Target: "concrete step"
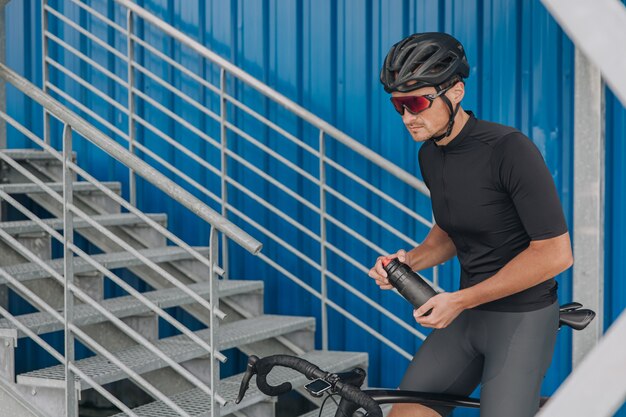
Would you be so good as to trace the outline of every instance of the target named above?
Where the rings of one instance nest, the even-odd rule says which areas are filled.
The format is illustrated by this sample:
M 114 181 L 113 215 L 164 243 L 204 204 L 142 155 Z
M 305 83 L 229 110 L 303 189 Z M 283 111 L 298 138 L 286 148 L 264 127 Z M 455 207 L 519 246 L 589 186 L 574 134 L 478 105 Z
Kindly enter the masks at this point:
M 2 149 L 1 152 L 17 162 L 31 172 L 37 175 L 41 169 L 51 173 L 57 178 L 56 181 L 61 181 L 63 173 L 62 161 L 46 151 L 31 149 Z M 21 174 L 17 173 L 15 169 L 7 163 L 2 160 L 0 163 L 0 183 L 7 183 L 24 182 L 24 178 Z M 73 152 L 72 160 L 76 162 L 76 152 Z M 50 180 L 40 176 L 38 177 L 44 180 L 48 181 Z M 76 178 L 75 173 L 72 177 Z
M 235 404 L 243 374 L 239 374 L 221 380 L 219 393 L 228 403 L 220 409 L 220 415 L 227 415 L 265 401 L 269 401 L 269 397 L 259 391 L 254 377 L 250 382 L 250 387 L 241 403 Z M 327 371 L 338 372 L 350 369 L 357 366 L 363 366 L 367 364 L 368 358 L 366 353 L 356 352 L 312 351 L 299 356 Z M 205 393 L 196 388 L 169 397 L 193 417 L 208 417 L 212 414 L 210 400 Z M 289 368 L 277 367 L 268 375 L 268 382 L 273 385 L 277 385 L 283 382 L 290 382 L 294 389 L 302 386 L 308 381 L 305 376 Z M 178 417 L 178 415 L 166 405 L 160 401 L 156 401 L 133 409 L 134 413 L 141 417 Z M 112 417 L 125 417 L 125 413 L 119 413 Z
M 102 301 L 101 305 L 117 317 L 122 318 L 141 315 L 152 311 L 131 295 L 122 297 L 111 298 Z M 36 334 L 42 334 L 62 330 L 65 326 L 46 312 L 40 312 L 16 316 L 19 321 Z M 195 300 L 178 288 L 171 288 L 142 293 L 149 299 L 161 308 L 167 308 L 195 303 Z M 263 281 L 253 281 L 219 280 L 219 287 L 220 298 L 235 296 L 247 293 L 263 291 Z M 79 304 L 74 307 L 74 323 L 80 327 L 108 321 L 94 307 L 88 304 Z M 18 330 L 8 319 L 0 319 L 0 337 L 6 337 L 15 339 L 25 337 L 22 331 Z M 188 285 L 190 290 L 204 298 L 209 298 L 210 286 L 208 282 Z
M 13 183 L 9 184 L 0 184 L 0 190 L 1 190 L 9 194 L 47 194 L 39 185 L 32 183 Z M 93 192 L 91 191 L 99 192 L 97 187 L 88 182 L 79 181 L 73 183 L 73 191 L 76 192 Z M 101 182 L 101 184 L 119 194 L 121 191 L 121 182 Z M 54 191 L 59 193 L 63 191 L 63 183 L 55 182 L 53 183 L 46 183 L 46 185 Z
M 112 253 L 93 255 L 92 258 L 109 270 L 134 266 L 143 265 L 143 262 L 127 251 Z M 181 248 L 169 246 L 160 248 L 139 250 L 138 252 L 154 262 L 158 263 L 192 259 L 191 255 Z M 20 281 L 26 281 L 47 278 L 51 276 L 48 272 L 38 265 L 33 263 L 24 263 L 22 264 L 13 265 L 3 268 L 7 273 Z M 95 271 L 97 269 L 81 258 L 75 257 L 74 262 L 74 273 L 79 274 Z M 54 259 L 45 263 L 56 271 L 62 274 L 64 259 Z M 209 247 L 196 247 L 195 249 L 203 255 L 209 255 Z M 0 284 L 7 284 L 6 280 L 0 276 Z
M 335 417 L 336 412 L 338 407 L 333 401 L 329 399 L 326 403 L 320 415 L 320 409 L 316 409 L 304 414 L 298 417 Z M 382 404 L 381 408 L 383 412 L 383 416 L 387 416 L 391 409 L 392 405 L 390 404 Z M 340 399 L 339 397 L 335 397 L 338 403 Z
M 119 214 L 97 215 L 90 217 L 95 221 L 105 227 L 126 226 L 131 226 L 143 224 L 145 222 L 131 213 L 117 213 Z M 17 221 L 0 222 L 0 228 L 12 235 L 41 232 L 42 228 L 35 222 L 30 220 Z M 43 219 L 45 224 L 56 230 L 63 229 L 63 218 Z M 81 218 L 74 217 L 74 229 L 81 229 L 91 227 L 87 221 Z M 148 217 L 158 223 L 164 225 L 167 220 L 167 214 L 147 214 Z
M 305 329 L 314 331 L 315 325 L 315 318 L 267 315 L 226 324 L 218 328 L 217 339 L 219 341 L 218 350 L 223 350 L 281 335 Z M 165 354 L 175 361 L 179 363 L 206 356 L 206 351 L 184 335 L 179 335 L 155 341 L 155 345 Z M 142 346 L 138 345 L 115 352 L 115 356 L 137 373 L 142 374 L 166 367 L 167 363 Z M 104 384 L 128 378 L 126 374 L 104 357 L 100 356 L 95 356 L 74 362 L 81 370 L 100 384 Z M 63 387 L 65 383 L 64 368 L 63 364 L 52 367 L 36 370 L 17 376 L 17 382 L 24 385 L 40 387 Z M 210 328 L 195 333 L 206 342 L 210 342 Z M 77 377 L 79 389 L 83 390 L 91 387 Z

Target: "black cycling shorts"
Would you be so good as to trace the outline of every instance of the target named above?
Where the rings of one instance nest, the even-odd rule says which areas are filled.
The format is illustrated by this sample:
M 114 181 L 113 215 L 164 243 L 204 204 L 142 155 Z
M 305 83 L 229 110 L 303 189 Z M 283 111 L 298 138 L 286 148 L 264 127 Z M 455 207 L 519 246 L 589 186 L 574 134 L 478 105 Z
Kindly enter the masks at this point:
M 531 417 L 538 411 L 541 383 L 552 359 L 558 326 L 559 306 L 556 302 L 551 305 L 537 310 L 524 312 L 509 312 L 478 310 L 465 310 L 447 328 L 434 330 L 426 339 L 414 357 L 407 370 L 400 385 L 400 389 L 469 396 L 480 383 L 481 389 L 481 417 Z M 443 416 L 450 414 L 454 407 L 428 406 Z

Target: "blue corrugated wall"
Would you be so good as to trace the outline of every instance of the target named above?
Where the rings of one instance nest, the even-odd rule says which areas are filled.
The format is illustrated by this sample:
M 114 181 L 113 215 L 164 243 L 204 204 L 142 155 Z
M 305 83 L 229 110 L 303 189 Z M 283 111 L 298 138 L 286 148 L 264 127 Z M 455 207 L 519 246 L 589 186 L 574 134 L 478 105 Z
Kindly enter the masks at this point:
M 415 147 L 389 103 L 377 80 L 379 66 L 389 46 L 404 36 L 418 31 L 447 31 L 464 43 L 472 67 L 464 105 L 482 118 L 518 127 L 533 139 L 545 157 L 557 185 L 570 226 L 572 217 L 573 46 L 538 0 L 419 0 L 342 0 L 258 1 L 146 0 L 137 2 L 285 95 L 304 106 L 418 177 Z M 626 185 L 626 111 L 608 91 L 606 114 L 606 323 L 608 327 L 626 306 L 624 239 L 626 232 L 624 189 Z M 40 1 L 34 0 L 12 0 L 7 7 L 7 61 L 11 67 L 41 86 Z M 407 361 L 387 349 L 380 348 L 371 337 L 332 314 L 331 347 L 370 351 L 370 385 L 396 386 Z M 272 271 L 256 261 L 234 266 L 234 271 L 254 278 L 267 277 L 267 312 L 319 315 L 316 303 L 286 280 L 271 279 Z M 206 244 L 207 232 L 195 219 L 180 216 L 181 209 L 173 204 L 164 207 L 151 187 L 140 186 L 141 208 L 151 211 L 169 211 L 171 228 L 193 244 Z M 255 103 L 254 107 L 281 120 L 285 129 L 314 143 L 318 135 L 286 112 L 239 84 L 229 83 L 229 90 Z M 220 74 L 151 28 L 139 25 L 138 32 L 185 65 L 215 83 Z M 554 359 L 544 385 L 543 394 L 551 394 L 570 371 L 570 331 L 561 331 Z M 126 170 L 102 157 L 99 152 L 78 142 L 79 159 L 102 179 L 117 179 L 126 183 Z M 102 38 L 125 50 L 125 40 L 64 1 L 49 1 Z M 9 114 L 40 132 L 39 109 L 10 89 L 7 95 Z M 162 89 L 145 82 L 161 103 L 184 113 L 187 121 L 214 135 L 217 128 Z M 56 53 L 59 58 L 126 105 L 126 92 L 65 53 Z M 145 144 L 156 147 L 191 176 L 210 186 L 215 179 L 201 175 L 199 168 L 186 164 L 187 160 L 152 138 L 146 130 L 140 130 Z M 151 69 L 172 80 L 181 89 L 215 110 L 219 104 L 215 99 L 197 92 L 192 83 L 176 77 L 164 64 L 154 64 Z M 348 309 L 366 317 L 374 328 L 393 331 L 384 320 L 348 297 L 343 301 Z M 126 18 L 120 7 L 103 0 L 86 2 L 120 23 Z M 128 122 L 117 111 L 93 98 L 90 107 L 122 127 Z M 458 265 L 452 263 L 443 267 L 441 281 L 448 289 L 457 285 Z M 265 189 L 259 179 L 243 178 L 243 169 L 233 163 L 233 174 L 276 199 L 275 191 Z M 190 147 L 208 161 L 220 159 L 201 142 L 188 139 Z M 561 301 L 571 300 L 571 272 L 559 277 Z M 179 127 L 161 121 L 140 105 L 139 111 L 165 131 L 174 134 Z M 110 56 L 102 56 L 107 67 L 126 79 L 126 66 Z M 294 149 L 285 147 L 284 155 L 304 166 L 316 165 Z M 241 145 L 240 153 L 270 170 L 267 159 Z M 267 141 L 279 141 L 254 121 L 241 116 L 241 125 L 264 132 Z M 284 210 L 294 209 L 302 223 L 317 221 L 290 202 L 282 202 Z M 31 146 L 13 131 L 9 131 L 9 147 Z M 333 147 L 331 151 L 352 165 L 348 151 Z M 313 193 L 295 177 L 286 179 L 305 193 Z M 364 177 L 379 183 L 375 170 L 363 170 Z M 397 342 L 408 349 L 419 344 L 405 338 Z M 70 32 L 82 50 L 90 49 L 81 38 Z M 425 230 L 412 230 L 418 240 L 423 237 Z M 375 288 L 364 287 L 370 296 L 377 297 Z M 66 88 L 82 94 L 78 86 L 67 84 Z M 478 415 L 473 411 L 462 411 L 455 415 Z M 266 245 L 265 252 L 278 251 L 277 247 Z M 149 66 L 150 57 L 137 57 Z M 267 215 L 268 225 L 278 221 Z M 51 78 L 60 77 L 52 71 Z

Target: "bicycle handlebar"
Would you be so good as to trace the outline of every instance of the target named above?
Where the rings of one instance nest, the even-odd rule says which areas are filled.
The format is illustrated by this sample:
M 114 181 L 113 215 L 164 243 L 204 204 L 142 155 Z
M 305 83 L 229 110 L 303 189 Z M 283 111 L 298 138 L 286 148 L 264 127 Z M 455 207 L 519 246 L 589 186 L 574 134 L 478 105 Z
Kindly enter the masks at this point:
M 381 398 L 376 399 L 359 389 L 366 373 L 358 368 L 352 371 L 360 370 L 363 375 L 353 375 L 353 380 L 344 375 L 325 372 L 315 365 L 303 359 L 287 355 L 273 355 L 261 359 L 253 355 L 249 357 L 247 368 L 241 383 L 238 397 L 235 402 L 239 405 L 247 390 L 252 376 L 257 375 L 257 385 L 260 391 L 269 396 L 277 396 L 292 390 L 292 384 L 285 382 L 276 386 L 270 385 L 267 381 L 267 376 L 276 365 L 290 368 L 304 375 L 310 380 L 319 378 L 324 380 L 330 384 L 333 392 L 340 395 L 344 400 L 339 406 L 344 412 L 341 416 L 363 407 L 369 417 L 382 417 L 382 411 L 377 401 Z M 593 319 L 595 314 L 592 310 L 582 309 L 581 303 L 571 303 L 561 306 L 560 323 L 570 326 L 576 330 L 584 329 Z M 424 402 L 424 393 L 417 393 L 419 398 L 414 395 L 407 396 L 398 391 L 394 391 L 392 397 L 411 400 L 407 402 Z M 458 405 L 458 400 L 441 394 L 429 394 L 431 400 L 436 396 L 435 401 L 443 401 L 454 406 Z M 477 404 L 476 400 L 470 399 L 463 399 L 465 406 Z M 387 397 L 388 391 L 382 391 Z
M 241 383 L 238 397 L 235 402 L 240 403 L 244 396 L 253 375 L 257 374 L 257 386 L 262 393 L 271 396 L 276 396 L 288 392 L 292 389 L 292 385 L 288 381 L 277 386 L 270 385 L 267 381 L 267 376 L 272 369 L 276 366 L 281 366 L 293 369 L 303 374 L 310 380 L 318 378 L 323 379 L 331 384 L 333 391 L 345 399 L 363 408 L 369 417 L 382 417 L 382 411 L 380 407 L 373 399 L 363 392 L 357 387 L 341 381 L 336 375 L 324 371 L 315 365 L 303 359 L 287 355 L 275 355 L 262 358 L 253 355 L 249 357 L 247 368 Z
M 257 377 L 257 385 L 261 391 L 268 395 L 275 396 L 288 392 L 292 389 L 291 384 L 287 382 L 277 386 L 273 386 L 267 383 L 266 377 L 274 366 L 281 366 L 293 369 L 305 375 L 308 379 L 325 378 L 328 374 L 313 364 L 305 360 L 296 357 L 285 355 L 273 355 L 256 361 Z

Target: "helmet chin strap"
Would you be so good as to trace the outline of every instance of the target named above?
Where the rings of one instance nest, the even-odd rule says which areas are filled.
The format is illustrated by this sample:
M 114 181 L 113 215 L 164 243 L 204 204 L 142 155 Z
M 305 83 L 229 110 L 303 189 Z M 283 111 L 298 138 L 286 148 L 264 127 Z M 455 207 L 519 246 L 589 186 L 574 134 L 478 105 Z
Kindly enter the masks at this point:
M 438 142 L 447 137 L 451 134 L 453 128 L 454 122 L 455 117 L 460 107 L 460 103 L 458 103 L 454 109 L 452 104 L 445 94 L 442 94 L 440 97 L 446 104 L 448 106 L 450 113 L 450 117 L 448 123 L 447 128 L 444 134 L 430 138 L 436 142 Z M 436 86 L 437 93 L 441 90 L 439 86 Z

